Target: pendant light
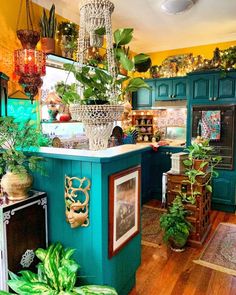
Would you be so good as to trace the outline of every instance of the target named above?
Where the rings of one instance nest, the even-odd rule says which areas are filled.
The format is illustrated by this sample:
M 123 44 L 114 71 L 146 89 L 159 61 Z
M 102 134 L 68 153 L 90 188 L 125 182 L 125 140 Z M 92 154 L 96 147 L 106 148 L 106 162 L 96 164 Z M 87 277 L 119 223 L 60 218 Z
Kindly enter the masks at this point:
M 42 82 L 41 76 L 44 76 L 46 73 L 46 60 L 45 53 L 41 51 L 35 49 L 38 42 L 40 38 L 40 33 L 34 30 L 33 25 L 31 14 L 31 8 L 32 2 L 29 0 L 25 0 L 26 16 L 27 25 L 27 29 L 18 29 L 19 20 L 23 4 L 23 0 L 21 0 L 20 9 L 18 17 L 17 25 L 17 29 L 16 33 L 18 38 L 21 42 L 23 48 L 15 50 L 14 55 L 14 73 L 20 77 L 18 82 L 23 86 L 25 92 L 32 102 L 35 96 L 38 92 L 38 88 L 42 86 L 43 80 Z

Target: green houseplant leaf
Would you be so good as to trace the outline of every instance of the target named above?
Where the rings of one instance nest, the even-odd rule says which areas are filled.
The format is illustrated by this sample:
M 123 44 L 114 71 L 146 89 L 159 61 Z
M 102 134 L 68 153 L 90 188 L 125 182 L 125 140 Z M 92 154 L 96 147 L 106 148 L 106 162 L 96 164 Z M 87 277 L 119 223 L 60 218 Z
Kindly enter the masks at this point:
M 64 249 L 61 243 L 51 244 L 47 249 L 42 249 L 40 248 L 36 250 L 36 255 L 41 262 L 38 265 L 38 272 L 37 274 L 27 270 L 21 271 L 19 276 L 9 271 L 10 279 L 7 284 L 19 295 L 35 294 L 58 295 L 74 295 L 78 294 L 87 295 L 105 294 L 114 295 L 118 295 L 114 288 L 108 286 L 94 285 L 83 286 L 77 287 L 75 286 L 77 278 L 77 272 L 80 266 L 76 261 L 71 258 L 75 250 L 76 249 Z M 6 292 L 2 295 L 11 294 Z
M 131 28 L 125 28 L 123 29 L 117 29 L 114 33 L 114 39 L 117 47 L 119 46 L 128 44 L 132 39 L 133 35 L 133 29 Z

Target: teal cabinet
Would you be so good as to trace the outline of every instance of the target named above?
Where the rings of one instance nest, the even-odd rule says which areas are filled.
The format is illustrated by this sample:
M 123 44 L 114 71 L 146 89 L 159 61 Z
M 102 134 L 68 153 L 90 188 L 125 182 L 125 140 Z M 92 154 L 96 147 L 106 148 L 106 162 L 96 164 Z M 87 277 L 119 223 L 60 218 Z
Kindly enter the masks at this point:
M 231 72 L 227 73 L 217 72 L 218 73 L 212 72 L 214 73 L 207 73 L 193 74 L 189 75 L 189 79 L 190 99 L 195 103 L 207 103 L 216 104 L 221 103 L 236 102 L 236 73 Z
M 236 182 L 236 176 L 234 172 L 235 171 L 218 171 L 219 173 L 219 177 L 213 179 L 212 184 L 213 188 L 212 197 L 212 208 L 214 209 L 223 210 L 221 211 L 235 212 Z
M 162 200 L 162 174 L 170 170 L 171 168 L 171 156 L 173 153 L 182 152 L 184 148 L 180 147 L 176 147 L 165 146 L 159 147 L 157 151 L 148 151 L 142 154 L 142 203 L 146 203 L 149 199 L 153 199 Z
M 236 101 L 236 86 L 236 73 L 227 73 L 227 75 L 225 76 L 221 76 L 223 75 L 219 74 L 215 76 L 214 95 L 213 100 L 216 101 L 226 101 L 233 100 L 235 103 Z
M 137 92 L 133 94 L 133 109 L 150 109 L 152 106 L 154 96 L 155 92 L 155 80 L 145 80 L 145 82 L 149 85 L 151 89 L 141 89 L 137 91 Z
M 187 82 L 186 78 L 167 78 L 165 79 L 158 79 L 157 78 L 156 83 L 155 100 L 173 100 L 186 99 L 187 95 Z
M 110 258 L 108 254 L 109 236 L 109 198 L 111 200 L 111 193 L 109 190 L 109 176 L 113 174 L 141 164 L 141 156 L 145 151 L 149 152 L 149 147 L 135 151 L 131 151 L 118 155 L 113 155 L 105 157 L 101 156 L 101 151 L 96 151 L 98 156 L 73 155 L 77 152 L 67 155 L 60 153 L 40 153 L 40 155 L 45 157 L 45 168 L 47 175 L 34 174 L 34 187 L 47 192 L 48 200 L 48 227 L 49 243 L 60 241 L 64 246 L 77 249 L 74 256 L 81 266 L 79 273 L 81 284 L 97 284 L 110 285 L 116 288 L 119 295 L 127 295 L 135 285 L 135 273 L 141 262 L 141 235 L 140 233 L 128 241 L 127 243 L 117 254 Z M 66 220 L 65 212 L 64 189 L 64 179 L 65 175 L 78 177 L 81 178 L 86 177 L 91 180 L 91 184 L 89 206 L 89 226 L 85 227 L 71 228 L 69 223 Z

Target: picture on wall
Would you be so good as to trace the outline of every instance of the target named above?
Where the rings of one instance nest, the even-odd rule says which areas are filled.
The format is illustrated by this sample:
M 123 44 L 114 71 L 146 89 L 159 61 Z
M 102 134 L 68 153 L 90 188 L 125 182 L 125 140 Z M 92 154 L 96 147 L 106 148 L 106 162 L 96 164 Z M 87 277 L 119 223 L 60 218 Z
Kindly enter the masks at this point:
M 109 177 L 109 256 L 110 258 L 119 252 L 122 247 L 136 235 L 140 232 L 140 180 L 141 170 L 140 166 L 136 166 L 126 170 L 113 174 Z

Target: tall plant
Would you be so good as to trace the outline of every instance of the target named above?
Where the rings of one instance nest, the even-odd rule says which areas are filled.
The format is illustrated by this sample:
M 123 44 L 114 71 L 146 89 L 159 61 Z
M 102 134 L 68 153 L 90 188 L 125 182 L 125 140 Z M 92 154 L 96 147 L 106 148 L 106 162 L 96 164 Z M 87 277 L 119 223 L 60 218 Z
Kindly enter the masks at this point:
M 47 38 L 54 38 L 56 33 L 57 24 L 57 20 L 55 14 L 55 5 L 53 4 L 49 12 L 49 17 L 47 17 L 47 14 L 45 9 L 43 9 L 43 14 L 40 19 L 41 36 Z

